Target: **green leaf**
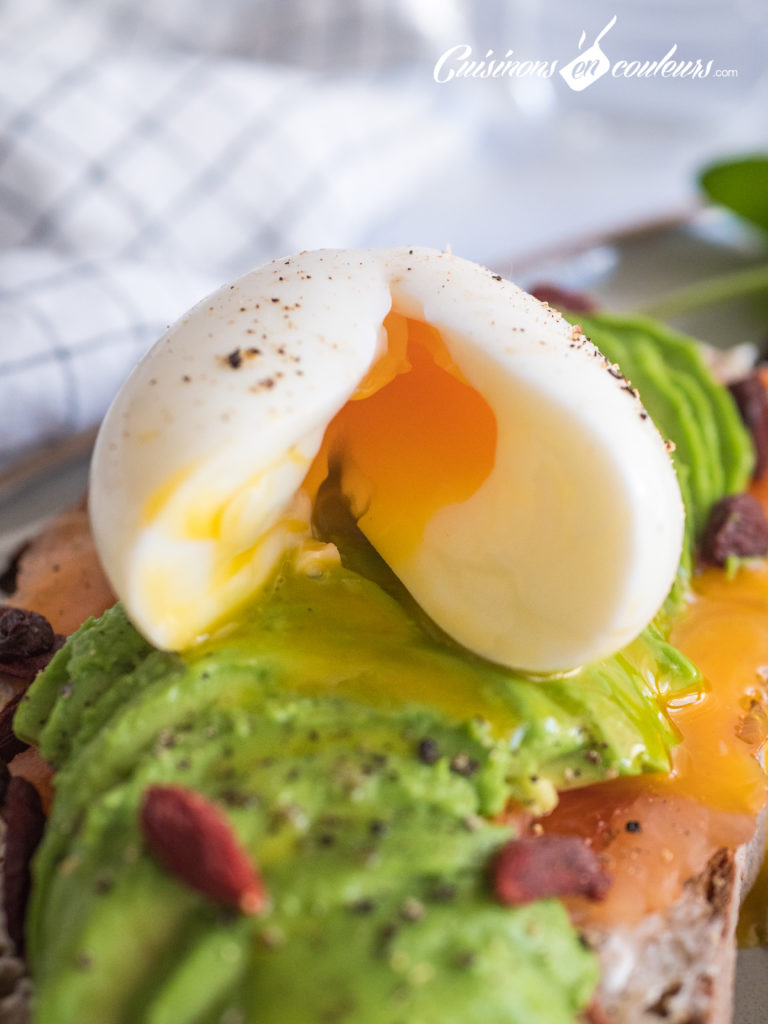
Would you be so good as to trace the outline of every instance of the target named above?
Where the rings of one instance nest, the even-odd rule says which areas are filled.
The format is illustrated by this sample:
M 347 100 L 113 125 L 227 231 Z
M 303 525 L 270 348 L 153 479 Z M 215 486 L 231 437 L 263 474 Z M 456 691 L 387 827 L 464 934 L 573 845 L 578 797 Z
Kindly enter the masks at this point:
M 705 168 L 700 177 L 700 184 L 705 193 L 715 202 L 726 207 L 763 230 L 768 232 L 768 154 L 756 154 L 748 157 L 717 163 Z

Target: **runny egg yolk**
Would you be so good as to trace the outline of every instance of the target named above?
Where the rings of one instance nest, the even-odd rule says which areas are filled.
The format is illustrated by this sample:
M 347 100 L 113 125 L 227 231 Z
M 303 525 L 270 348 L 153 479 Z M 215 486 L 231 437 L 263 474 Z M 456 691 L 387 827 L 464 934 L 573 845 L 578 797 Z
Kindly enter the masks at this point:
M 669 640 L 696 663 L 708 685 L 698 700 L 669 708 L 673 719 L 682 732 L 683 741 L 673 752 L 673 775 L 675 790 L 697 797 L 712 806 L 754 814 L 764 805 L 766 791 L 765 773 L 755 757 L 766 739 L 765 703 L 767 694 L 765 674 L 768 663 L 768 568 L 763 567 L 740 570 L 732 580 L 721 570 L 707 569 L 694 580 L 694 599 L 674 626 Z
M 372 368 L 350 400 L 329 424 L 321 447 L 304 485 L 313 497 L 331 466 L 340 468 L 341 487 L 360 528 L 385 559 L 406 557 L 419 545 L 426 523 L 440 507 L 467 500 L 483 483 L 493 469 L 497 436 L 496 418 L 486 400 L 469 385 L 451 357 L 439 331 L 428 324 L 390 313 L 384 323 L 388 341 L 387 351 Z

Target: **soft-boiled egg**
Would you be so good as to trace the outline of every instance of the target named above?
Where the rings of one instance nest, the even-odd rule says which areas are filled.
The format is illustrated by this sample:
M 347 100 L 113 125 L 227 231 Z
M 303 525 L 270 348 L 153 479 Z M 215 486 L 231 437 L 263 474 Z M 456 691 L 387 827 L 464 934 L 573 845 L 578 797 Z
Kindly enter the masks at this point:
M 311 504 L 330 467 L 360 528 L 427 614 L 456 641 L 485 658 L 534 672 L 559 671 L 612 653 L 632 639 L 651 620 L 673 583 L 682 545 L 683 507 L 670 455 L 631 387 L 579 331 L 546 306 L 492 272 L 445 252 L 394 247 L 378 251 L 317 251 L 275 261 L 218 290 L 171 327 L 135 370 L 115 400 L 102 426 L 93 458 L 90 499 L 95 538 L 109 579 L 137 627 L 160 648 L 183 649 L 210 634 L 266 583 L 285 554 L 312 552 Z

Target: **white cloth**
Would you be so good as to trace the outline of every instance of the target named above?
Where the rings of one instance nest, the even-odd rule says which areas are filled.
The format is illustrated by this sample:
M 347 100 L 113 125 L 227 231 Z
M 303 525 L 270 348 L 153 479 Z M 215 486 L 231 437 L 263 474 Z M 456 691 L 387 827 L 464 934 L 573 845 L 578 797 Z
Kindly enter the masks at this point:
M 444 247 L 516 274 L 514 258 L 682 209 L 695 198 L 694 173 L 705 159 L 766 144 L 765 19 L 761 0 L 693 0 L 584 0 L 564 6 L 560 0 L 133 0 L 5 0 L 0 6 L 0 475 L 35 446 L 96 424 L 131 365 L 172 320 L 221 282 L 273 257 L 311 247 L 416 243 Z M 475 58 L 506 53 L 568 65 L 597 38 L 614 70 L 622 58 L 659 59 L 676 43 L 682 57 L 702 57 L 737 74 L 703 80 L 617 78 L 608 73 L 585 91 L 572 91 L 561 77 L 433 80 L 433 67 L 445 49 L 471 43 Z
M 81 0 L 9 0 L 0 11 L 0 472 L 31 447 L 95 424 L 129 368 L 168 323 L 221 282 L 268 259 L 304 248 L 356 244 L 374 220 L 400 205 L 459 145 L 449 119 L 440 111 L 440 91 L 415 88 L 403 61 L 426 43 L 419 22 L 390 0 L 351 4 L 336 0 L 231 0 L 211 5 L 193 0 Z

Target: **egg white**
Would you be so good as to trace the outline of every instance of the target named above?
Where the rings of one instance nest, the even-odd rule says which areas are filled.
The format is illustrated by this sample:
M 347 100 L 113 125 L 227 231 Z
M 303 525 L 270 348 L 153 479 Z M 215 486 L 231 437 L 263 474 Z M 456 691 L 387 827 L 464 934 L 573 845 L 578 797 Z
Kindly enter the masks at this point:
M 497 443 L 492 471 L 469 499 L 445 505 L 432 515 L 415 550 L 403 550 L 382 531 L 368 537 L 428 614 L 454 639 L 486 658 L 535 672 L 559 671 L 612 653 L 632 639 L 653 617 L 674 579 L 682 544 L 683 508 L 674 470 L 662 440 L 629 386 L 582 335 L 557 313 L 490 271 L 444 252 L 394 247 L 377 251 L 323 250 L 275 261 L 218 290 L 171 327 L 138 366 L 113 403 L 100 432 L 92 464 L 90 504 L 96 542 L 110 581 L 137 627 L 160 648 L 185 648 L 209 633 L 262 585 L 286 551 L 308 545 L 310 511 L 299 489 L 331 419 L 345 405 L 387 344 L 382 322 L 390 310 L 435 326 L 466 381 L 484 397 L 496 417 Z

